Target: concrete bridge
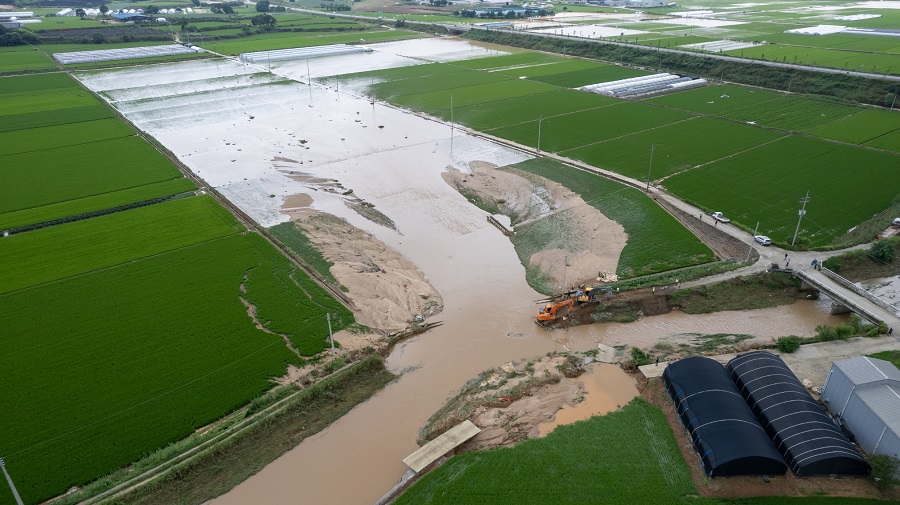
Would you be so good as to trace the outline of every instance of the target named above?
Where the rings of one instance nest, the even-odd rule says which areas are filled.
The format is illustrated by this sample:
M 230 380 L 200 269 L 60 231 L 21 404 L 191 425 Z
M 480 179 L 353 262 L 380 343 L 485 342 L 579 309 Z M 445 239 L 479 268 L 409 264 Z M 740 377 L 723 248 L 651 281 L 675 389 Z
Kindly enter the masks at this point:
M 875 324 L 884 323 L 890 325 L 897 322 L 898 312 L 891 305 L 839 275 L 823 267 L 822 272 L 814 270 L 809 271 L 801 270 L 797 271 L 795 275 L 801 279 L 801 289 L 814 289 L 823 292 L 833 300 L 832 313 L 835 314 L 853 312 Z

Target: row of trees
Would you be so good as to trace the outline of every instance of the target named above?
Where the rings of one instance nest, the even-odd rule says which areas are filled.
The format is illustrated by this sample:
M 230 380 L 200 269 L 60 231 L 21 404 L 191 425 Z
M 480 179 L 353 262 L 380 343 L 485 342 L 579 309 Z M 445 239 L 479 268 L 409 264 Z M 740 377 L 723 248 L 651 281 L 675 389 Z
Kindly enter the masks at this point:
M 500 11 L 492 11 L 477 13 L 476 10 L 468 9 L 463 10 L 454 11 L 453 15 L 468 18 L 499 19 L 521 19 L 536 16 L 544 17 L 553 14 L 553 11 L 548 11 L 544 9 L 533 10 L 528 8 L 523 12 L 517 12 L 509 10 L 504 14 Z
M 619 62 L 694 76 L 718 79 L 722 78 L 731 82 L 785 91 L 790 87 L 792 92 L 831 96 L 854 102 L 885 106 L 890 106 L 897 90 L 897 84 L 883 79 L 871 79 L 836 73 L 826 73 L 770 66 L 751 61 L 737 62 L 709 58 L 699 55 L 661 52 L 651 47 L 616 45 L 581 39 L 575 40 L 562 40 L 557 38 L 543 37 L 504 30 L 469 30 L 465 36 L 476 40 L 589 58 L 612 62 Z

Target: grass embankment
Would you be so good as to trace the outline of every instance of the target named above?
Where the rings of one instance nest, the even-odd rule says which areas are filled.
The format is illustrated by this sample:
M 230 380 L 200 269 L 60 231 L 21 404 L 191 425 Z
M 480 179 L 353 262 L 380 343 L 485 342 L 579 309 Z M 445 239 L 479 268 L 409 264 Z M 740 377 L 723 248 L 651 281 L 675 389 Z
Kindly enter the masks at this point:
M 297 224 L 293 222 L 286 222 L 269 228 L 269 231 L 302 261 L 317 273 L 336 285 L 338 284 L 337 280 L 332 274 L 329 269 L 335 264 L 326 259 L 322 254 L 310 241 L 306 235 L 299 229 Z
M 396 378 L 386 370 L 382 360 L 376 356 L 372 356 L 338 374 L 299 392 L 292 386 L 285 389 L 294 392 L 282 410 L 274 414 L 261 413 L 262 418 L 240 436 L 217 447 L 210 453 L 177 468 L 163 479 L 118 499 L 116 503 L 129 504 L 158 503 L 199 504 L 205 502 L 230 490 L 297 445 L 306 438 L 319 432 Z M 160 463 L 151 456 L 128 471 L 120 471 L 119 481 Z M 62 500 L 61 505 L 77 502 L 85 496 Z M 257 410 L 252 403 L 244 416 L 248 417 Z M 272 403 L 289 395 L 282 393 L 271 399 Z M 183 446 L 182 451 L 190 449 Z
M 525 441 L 515 447 L 465 453 L 455 457 L 420 480 L 396 500 L 396 505 L 535 504 L 574 504 L 589 503 L 595 505 L 637 503 L 679 505 L 873 505 L 886 503 L 880 500 L 817 496 L 806 497 L 709 498 L 700 496 L 664 414 L 660 410 L 641 399 L 635 399 L 619 411 L 559 427 L 544 438 Z
M 537 158 L 517 164 L 512 167 L 558 182 L 578 194 L 589 204 L 611 219 L 622 225 L 629 238 L 620 256 L 617 271 L 620 278 L 627 278 L 710 262 L 714 259 L 712 252 L 674 218 L 648 197 L 639 191 L 614 181 L 570 167 L 551 159 Z M 548 237 L 542 222 L 549 218 L 543 218 L 520 228 L 514 241 L 523 264 L 528 265 L 531 249 L 540 249 L 546 246 Z
M 775 272 L 768 272 L 730 279 L 714 284 L 677 290 L 669 296 L 669 305 L 686 313 L 695 314 L 732 310 L 750 310 L 789 304 L 806 296 L 800 292 L 800 280 L 790 274 Z

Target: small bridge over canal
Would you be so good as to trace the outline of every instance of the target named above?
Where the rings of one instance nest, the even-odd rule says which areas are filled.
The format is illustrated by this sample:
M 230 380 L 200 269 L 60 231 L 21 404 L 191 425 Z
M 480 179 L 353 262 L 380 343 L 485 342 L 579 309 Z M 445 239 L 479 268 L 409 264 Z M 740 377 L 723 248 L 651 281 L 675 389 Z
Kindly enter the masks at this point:
M 824 293 L 833 300 L 832 313 L 836 314 L 852 312 L 875 324 L 885 323 L 890 326 L 895 326 L 900 321 L 898 309 L 839 275 L 823 267 L 822 271 L 812 270 L 797 270 L 793 274 L 801 279 L 801 289 L 814 289 Z

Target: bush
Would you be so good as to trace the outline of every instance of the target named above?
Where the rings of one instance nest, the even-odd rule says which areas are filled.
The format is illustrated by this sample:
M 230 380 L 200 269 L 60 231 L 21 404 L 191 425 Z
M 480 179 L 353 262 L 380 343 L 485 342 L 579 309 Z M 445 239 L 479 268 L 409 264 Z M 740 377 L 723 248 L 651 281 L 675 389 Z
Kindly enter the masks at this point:
M 799 349 L 801 342 L 800 338 L 792 335 L 790 336 L 781 337 L 777 339 L 777 347 L 781 352 L 786 353 L 794 353 Z
M 892 262 L 894 255 L 894 250 L 893 245 L 888 241 L 884 240 L 880 240 L 874 243 L 869 252 L 870 257 L 875 260 L 886 263 Z
M 842 268 L 843 264 L 843 260 L 838 256 L 834 256 L 826 259 L 822 262 L 822 266 L 832 271 L 837 272 Z
M 631 347 L 631 357 L 632 361 L 635 366 L 641 366 L 649 364 L 651 359 L 650 355 L 639 348 L 635 347 Z
M 883 491 L 899 483 L 895 477 L 898 466 L 898 460 L 888 455 L 876 454 L 870 456 L 868 460 L 871 467 L 870 476 L 877 488 Z

